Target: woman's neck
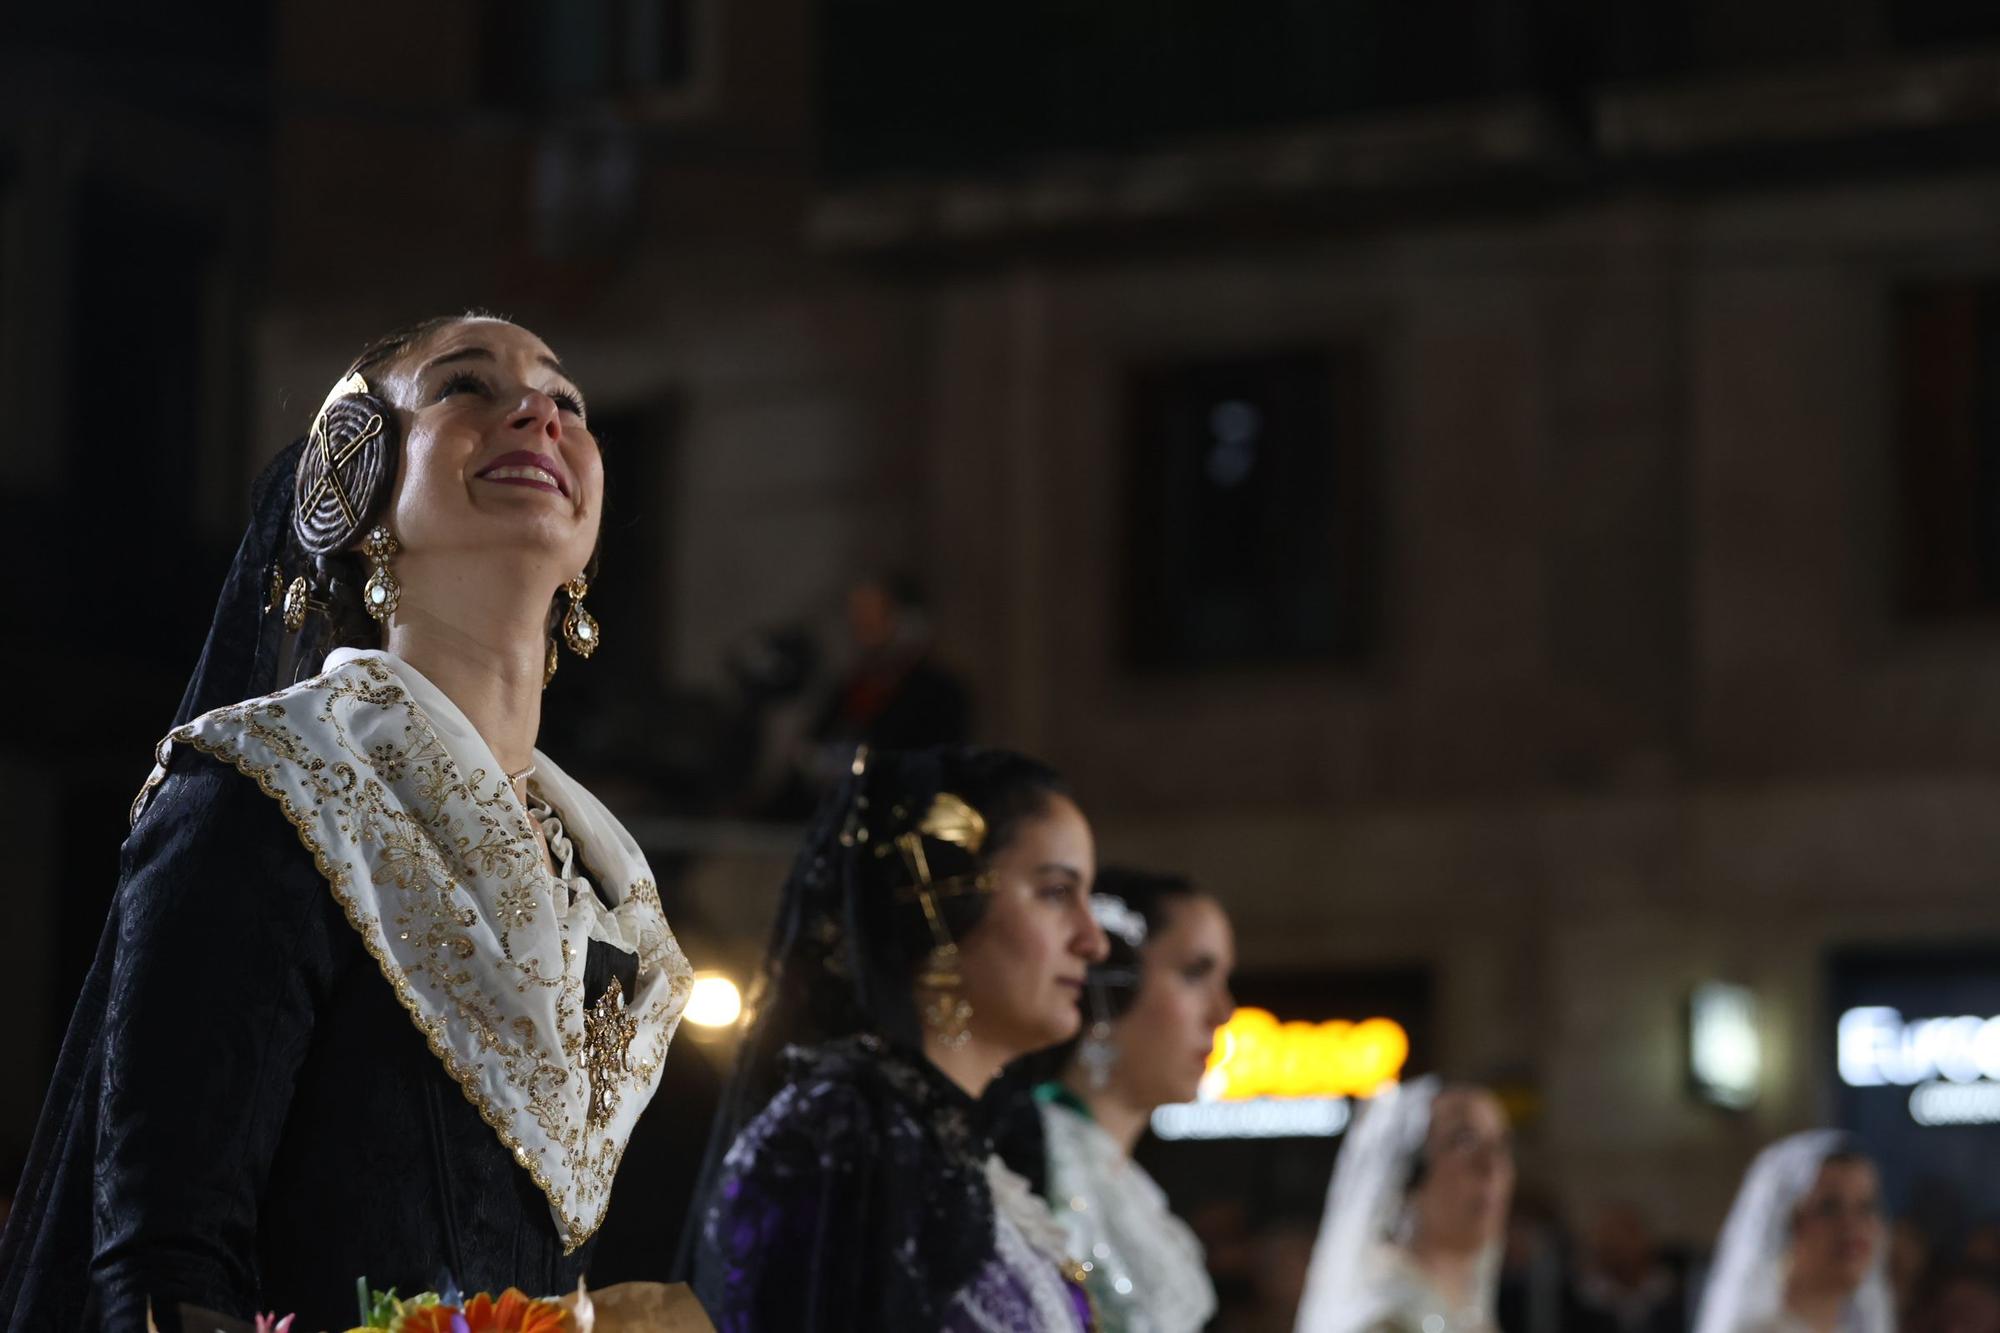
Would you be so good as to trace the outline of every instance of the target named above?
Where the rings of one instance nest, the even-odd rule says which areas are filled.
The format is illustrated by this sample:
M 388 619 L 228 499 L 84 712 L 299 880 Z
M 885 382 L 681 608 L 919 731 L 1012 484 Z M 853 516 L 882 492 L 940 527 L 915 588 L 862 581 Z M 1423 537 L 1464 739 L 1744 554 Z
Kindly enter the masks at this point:
M 1462 1309 L 1473 1301 L 1480 1253 L 1477 1249 L 1468 1251 L 1439 1245 L 1427 1240 L 1420 1229 L 1410 1240 L 1408 1250 L 1411 1261 L 1424 1275 L 1436 1292 L 1454 1309 Z
M 975 1101 L 981 1097 L 1006 1062 L 1021 1053 L 1000 1051 L 983 1042 L 974 1034 L 962 1044 L 955 1047 L 947 1046 L 926 1028 L 923 1038 L 923 1052 L 927 1060 Z
M 1137 1107 L 1118 1093 L 1115 1087 L 1093 1092 L 1083 1089 L 1073 1071 L 1064 1075 L 1063 1085 L 1088 1108 L 1093 1119 L 1117 1145 L 1125 1158 L 1131 1156 L 1150 1119 L 1150 1108 Z
M 464 714 L 506 772 L 516 772 L 530 764 L 538 731 L 547 647 L 543 627 L 548 602 L 493 594 L 493 580 L 482 587 L 455 588 L 450 599 L 435 595 L 420 600 L 408 588 L 389 626 L 384 646 L 440 689 Z
M 1795 1277 L 1788 1281 L 1785 1296 L 1785 1308 L 1788 1313 L 1818 1333 L 1833 1333 L 1839 1324 L 1847 1293 L 1839 1289 L 1827 1290 L 1804 1287 Z

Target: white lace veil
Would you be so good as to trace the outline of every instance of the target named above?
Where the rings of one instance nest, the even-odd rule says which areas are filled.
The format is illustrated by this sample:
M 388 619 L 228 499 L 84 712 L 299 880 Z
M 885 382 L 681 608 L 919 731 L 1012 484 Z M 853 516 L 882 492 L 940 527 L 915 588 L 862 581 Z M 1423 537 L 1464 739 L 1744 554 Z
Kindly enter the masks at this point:
M 1700 1307 L 1694 1333 L 1742 1333 L 1767 1326 L 1781 1317 L 1792 1222 L 1797 1203 L 1811 1190 L 1826 1159 L 1853 1146 L 1847 1136 L 1836 1130 L 1812 1130 L 1793 1135 L 1768 1146 L 1750 1166 L 1721 1232 Z M 1886 1275 L 1886 1244 L 1841 1319 L 1842 1333 L 1894 1333 L 1895 1321 Z
M 1298 1333 L 1349 1333 L 1376 1324 L 1394 1300 L 1391 1290 L 1395 1260 L 1394 1234 L 1400 1225 L 1411 1169 L 1427 1138 L 1432 1104 L 1441 1086 L 1435 1075 L 1384 1090 L 1363 1107 L 1338 1156 L 1322 1224 L 1316 1240 L 1295 1328 Z

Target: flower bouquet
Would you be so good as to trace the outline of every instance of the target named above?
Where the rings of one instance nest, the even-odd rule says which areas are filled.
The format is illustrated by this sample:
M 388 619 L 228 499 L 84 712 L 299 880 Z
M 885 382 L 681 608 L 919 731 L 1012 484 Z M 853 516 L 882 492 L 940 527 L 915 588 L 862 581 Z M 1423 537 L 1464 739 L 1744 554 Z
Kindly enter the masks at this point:
M 593 1292 L 580 1283 L 576 1291 L 560 1298 L 535 1298 L 511 1287 L 496 1298 L 485 1292 L 466 1297 L 447 1282 L 443 1290 L 402 1298 L 392 1289 L 385 1292 L 372 1290 L 363 1279 L 356 1284 L 361 1322 L 347 1333 L 714 1333 L 713 1326 L 686 1284 L 623 1283 Z M 184 1333 L 296 1333 L 293 1316 L 258 1315 L 252 1323 L 186 1305 L 181 1308 Z
M 508 1288 L 497 1300 L 483 1292 L 467 1298 L 449 1287 L 443 1292 L 426 1292 L 407 1299 L 399 1298 L 393 1288 L 385 1293 L 369 1290 L 364 1280 L 357 1284 L 363 1322 L 352 1333 L 386 1329 L 387 1333 L 567 1333 L 575 1328 L 562 1302 L 532 1298 L 516 1288 Z M 290 1333 L 274 1325 L 269 1333 Z M 266 1333 L 261 1323 L 255 1333 Z

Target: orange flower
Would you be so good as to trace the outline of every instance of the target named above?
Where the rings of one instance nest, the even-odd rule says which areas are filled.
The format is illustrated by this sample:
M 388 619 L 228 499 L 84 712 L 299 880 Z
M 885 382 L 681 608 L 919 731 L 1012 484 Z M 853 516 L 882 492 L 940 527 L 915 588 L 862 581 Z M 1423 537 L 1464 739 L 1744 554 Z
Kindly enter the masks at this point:
M 440 1304 L 405 1308 L 393 1325 L 396 1333 L 564 1333 L 569 1327 L 565 1310 L 555 1302 L 531 1298 L 518 1289 L 508 1288 L 497 1301 L 482 1292 L 460 1307 Z
M 532 1299 L 516 1288 L 508 1288 L 496 1303 L 484 1292 L 468 1302 L 463 1311 L 469 1333 L 561 1333 L 567 1326 L 565 1311 L 556 1303 Z

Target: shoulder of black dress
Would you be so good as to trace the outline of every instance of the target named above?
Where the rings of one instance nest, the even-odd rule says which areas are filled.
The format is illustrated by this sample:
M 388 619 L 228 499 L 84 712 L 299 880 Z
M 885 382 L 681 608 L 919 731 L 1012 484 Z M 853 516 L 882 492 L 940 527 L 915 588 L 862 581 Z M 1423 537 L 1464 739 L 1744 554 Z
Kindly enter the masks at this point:
M 224 857 L 231 862 L 273 869 L 275 863 L 296 865 L 303 879 L 323 879 L 309 849 L 301 842 L 284 808 L 256 780 L 220 758 L 186 747 L 177 746 L 125 844 L 128 875 L 144 862 L 166 857 L 174 859 Z

